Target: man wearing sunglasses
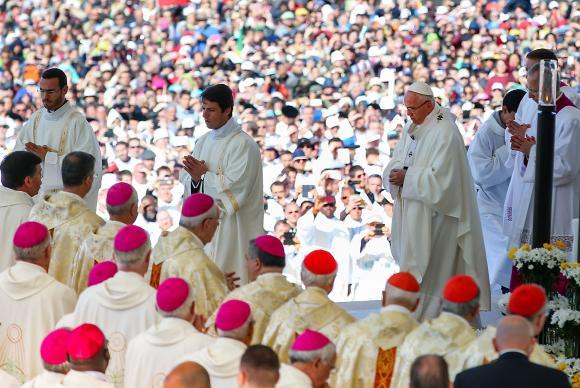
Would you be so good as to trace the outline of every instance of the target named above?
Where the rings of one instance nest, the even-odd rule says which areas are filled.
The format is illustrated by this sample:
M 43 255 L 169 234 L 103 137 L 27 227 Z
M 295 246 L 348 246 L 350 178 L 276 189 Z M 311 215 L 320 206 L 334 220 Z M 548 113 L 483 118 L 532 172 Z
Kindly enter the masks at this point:
M 415 82 L 407 90 L 404 96 L 404 102 L 409 120 L 395 149 L 393 158 L 387 166 L 383 175 L 386 187 L 394 199 L 394 211 L 392 225 L 392 252 L 402 271 L 409 271 L 420 281 L 422 296 L 417 315 L 421 320 L 433 318 L 437 314 L 440 303 L 439 296 L 446 280 L 457 274 L 464 273 L 474 277 L 481 289 L 481 303 L 483 309 L 489 309 L 490 299 L 487 265 L 474 187 L 466 156 L 463 139 L 455 123 L 455 117 L 447 110 L 436 104 L 431 88 L 423 82 Z

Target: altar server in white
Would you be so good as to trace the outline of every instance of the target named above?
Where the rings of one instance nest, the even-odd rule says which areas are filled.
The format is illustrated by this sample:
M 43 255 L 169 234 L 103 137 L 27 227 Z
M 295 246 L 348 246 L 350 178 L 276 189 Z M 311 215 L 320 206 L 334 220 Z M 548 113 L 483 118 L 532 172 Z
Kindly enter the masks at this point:
M 107 336 L 111 358 L 107 371 L 107 379 L 118 388 L 123 387 L 123 379 L 125 360 L 125 354 L 129 341 L 159 321 L 160 317 L 156 310 L 155 299 L 155 290 L 147 284 L 144 278 L 148 268 L 151 247 L 148 234 L 141 228 L 133 225 L 128 225 L 119 230 L 114 241 L 114 255 L 119 271 L 111 278 L 97 285 L 87 288 L 80 296 L 74 314 L 75 325 L 87 322 L 99 326 Z
M 421 283 L 421 300 L 417 313 L 420 320 L 432 318 L 438 314 L 441 292 L 447 279 L 459 273 L 469 274 L 476 280 L 480 288 L 482 309 L 489 310 L 490 306 L 489 284 L 484 245 L 473 183 L 467 160 L 463 139 L 455 123 L 455 117 L 447 110 L 435 103 L 431 88 L 423 82 L 415 82 L 407 90 L 404 100 L 410 120 L 405 127 L 403 134 L 395 149 L 393 157 L 384 171 L 384 182 L 388 182 L 386 188 L 395 200 L 392 227 L 392 252 L 402 271 L 411 272 Z
M 36 222 L 26 222 L 18 227 L 13 237 L 14 251 L 16 255 L 16 264 L 0 274 L 0 367 L 15 377 L 22 383 L 38 375 L 43 371 L 42 362 L 39 352 L 42 341 L 61 317 L 74 309 L 77 297 L 73 291 L 47 274 L 51 254 L 50 237 L 46 226 Z
M 94 156 L 95 160 L 94 166 L 95 176 L 91 189 L 85 200 L 88 206 L 94 211 L 96 208 L 98 191 L 100 187 L 102 173 L 101 152 L 95 135 L 84 115 L 77 110 L 66 101 L 66 94 L 68 90 L 66 73 L 57 68 L 52 68 L 44 71 L 41 76 L 39 87 L 43 104 L 43 108 L 35 112 L 23 126 L 16 141 L 15 150 L 26 150 L 34 153 L 40 157 L 43 161 L 44 178 L 42 184 L 41 193 L 53 190 L 62 190 L 63 184 L 60 173 L 63 159 L 67 154 L 73 151 L 84 151 Z
M 37 156 L 29 152 L 23 151 L 15 151 L 5 157 L 0 166 L 1 183 L 0 190 L 0 221 L 0 235 L 8 238 L 0 238 L 0 272 L 15 264 L 15 256 L 11 237 L 14 233 L 19 225 L 28 220 L 29 215 L 34 203 L 32 198 L 38 193 L 42 179 L 42 160 Z
M 174 364 L 174 360 L 189 353 L 201 350 L 213 342 L 213 338 L 198 331 L 193 325 L 195 314 L 195 297 L 193 289 L 186 281 L 180 278 L 169 278 L 160 284 L 156 296 L 157 309 L 163 318 L 159 323 L 152 326 L 146 331 L 130 341 L 126 356 L 124 385 L 128 388 L 137 387 L 147 387 L 162 388 L 164 380 Z
M 260 150 L 255 141 L 242 130 L 240 126 L 232 116 L 234 101 L 231 89 L 222 83 L 208 87 L 201 95 L 203 115 L 206 125 L 211 131 L 198 140 L 191 156 L 186 156 L 183 161 L 184 167 L 181 177 L 185 190 L 184 197 L 196 192 L 205 193 L 220 201 L 223 212 L 223 218 L 212 243 L 209 247 L 210 255 L 225 273 L 234 272 L 241 278 L 241 284 L 246 284 L 248 280 L 246 271 L 244 254 L 248 241 L 263 234 L 263 174 Z
M 501 110 L 496 111 L 482 124 L 469 148 L 468 158 L 475 185 L 488 265 L 488 271 L 491 289 L 500 292 L 499 286 L 509 287 L 512 263 L 507 257 L 506 253 L 507 239 L 503 231 L 503 208 L 512 173 L 512 170 L 507 164 L 511 151 L 505 140 L 506 124 L 514 119 L 516 112 L 525 93 L 522 89 L 515 89 L 510 91 L 504 96 Z

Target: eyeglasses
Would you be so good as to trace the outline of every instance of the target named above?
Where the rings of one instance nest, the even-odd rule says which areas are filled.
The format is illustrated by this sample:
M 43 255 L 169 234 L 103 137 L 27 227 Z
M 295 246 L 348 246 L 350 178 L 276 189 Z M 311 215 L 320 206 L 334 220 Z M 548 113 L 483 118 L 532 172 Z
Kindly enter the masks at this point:
M 424 105 L 431 101 L 426 100 L 428 101 L 425 101 L 421 104 L 415 107 L 412 107 L 406 106 L 406 109 L 411 112 L 417 111 L 419 109 Z
M 365 208 L 363 207 L 354 207 L 353 210 L 362 210 Z
M 367 175 L 365 174 L 367 173 L 361 173 L 363 174 L 356 175 L 355 178 L 361 178 Z
M 335 204 L 333 203 L 326 203 L 328 204 L 324 204 L 323 207 L 335 207 Z
M 291 214 L 297 214 L 300 212 L 298 211 L 289 211 L 286 213 Z

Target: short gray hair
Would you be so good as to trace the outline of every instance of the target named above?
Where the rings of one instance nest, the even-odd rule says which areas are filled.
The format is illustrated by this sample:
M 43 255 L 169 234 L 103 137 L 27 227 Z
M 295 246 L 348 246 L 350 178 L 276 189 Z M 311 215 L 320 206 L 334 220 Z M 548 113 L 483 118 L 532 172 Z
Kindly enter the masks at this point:
M 328 365 L 331 361 L 336 352 L 336 347 L 331 341 L 325 346 L 319 350 L 311 351 L 298 351 L 290 349 L 288 352 L 288 355 L 291 363 L 301 362 L 305 363 L 309 363 L 314 361 L 320 358 L 324 363 Z
M 138 197 L 136 192 L 134 188 L 133 187 L 131 197 L 124 203 L 120 205 L 116 206 L 112 206 L 107 204 L 107 212 L 111 215 L 120 215 L 128 213 L 133 205 L 138 203 Z
M 126 252 L 114 250 L 114 255 L 115 261 L 118 265 L 120 269 L 124 269 L 129 268 L 142 263 L 145 259 L 147 255 L 151 250 L 151 244 L 149 239 L 147 239 L 146 243 L 140 247 L 134 250 Z
M 181 216 L 179 221 L 179 225 L 185 228 L 190 230 L 197 227 L 201 225 L 203 221 L 209 218 L 219 218 L 220 212 L 215 200 L 213 206 L 205 213 L 199 216 L 189 217 L 182 215 Z
M 158 312 L 162 317 L 167 318 L 174 318 L 185 319 L 189 315 L 191 310 L 191 306 L 195 299 L 194 291 L 190 284 L 188 284 L 188 288 L 189 292 L 187 297 L 185 301 L 179 307 L 172 311 L 164 311 L 158 308 L 157 307 Z
M 58 364 L 50 364 L 43 361 L 43 368 L 48 371 L 61 374 L 66 374 L 70 371 L 70 367 L 69 363 L 65 361 L 64 363 Z
M 22 248 L 14 246 L 13 247 L 14 252 L 17 260 L 24 261 L 34 261 L 37 259 L 41 258 L 45 251 L 47 247 L 51 244 L 51 240 L 50 235 L 48 235 L 43 241 L 36 245 L 28 248 Z
M 479 298 L 480 294 L 478 290 L 478 293 L 476 297 L 469 301 L 464 303 L 456 303 L 443 299 L 442 302 L 442 311 L 457 315 L 465 318 L 475 310 L 479 304 Z
M 250 316 L 244 324 L 238 328 L 233 330 L 225 331 L 217 328 L 218 337 L 230 338 L 232 339 L 241 340 L 248 336 L 249 332 L 251 326 L 254 321 L 251 314 Z
M 420 296 L 420 292 L 414 292 L 406 291 L 391 285 L 391 284 L 387 283 L 385 287 L 385 291 L 387 300 L 391 303 L 405 303 L 412 304 L 416 303 Z
M 302 264 L 301 274 L 301 278 L 302 282 L 305 286 L 313 286 L 322 288 L 333 283 L 336 277 L 337 271 L 334 271 L 333 273 L 325 275 L 318 275 L 314 274 L 310 271 Z

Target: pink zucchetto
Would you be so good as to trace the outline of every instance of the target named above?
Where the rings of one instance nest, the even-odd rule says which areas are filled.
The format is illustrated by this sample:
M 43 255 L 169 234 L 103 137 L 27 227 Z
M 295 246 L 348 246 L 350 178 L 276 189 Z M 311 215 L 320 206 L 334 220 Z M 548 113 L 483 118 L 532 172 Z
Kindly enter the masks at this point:
M 251 315 L 251 309 L 249 304 L 240 300 L 233 299 L 222 303 L 216 316 L 215 324 L 216 328 L 225 331 L 229 331 L 237 329 L 243 326 L 247 322 Z
M 133 187 L 129 184 L 125 182 L 118 182 L 109 188 L 106 198 L 106 204 L 109 206 L 119 206 L 123 205 L 132 198 L 133 192 Z
M 73 330 L 71 332 L 67 342 L 67 354 L 73 359 L 81 361 L 90 359 L 96 355 L 103 347 L 106 343 L 106 339 L 102 331 L 95 325 L 86 323 L 77 327 Z
M 15 247 L 23 249 L 34 247 L 42 242 L 46 239 L 48 235 L 48 230 L 43 224 L 33 221 L 22 223 L 19 227 L 18 227 L 14 235 L 13 239 L 13 243 Z
M 184 201 L 182 209 L 182 216 L 187 217 L 196 217 L 204 214 L 211 210 L 215 202 L 211 196 L 201 193 L 196 193 L 191 195 Z
M 118 272 L 118 268 L 115 262 L 111 261 L 104 261 L 93 266 L 89 274 L 88 279 L 88 287 L 93 286 L 99 284 L 104 281 L 114 276 Z
M 149 237 L 146 231 L 140 227 L 133 225 L 126 225 L 118 231 L 115 237 L 114 242 L 114 250 L 124 252 L 129 252 L 139 248 L 148 242 Z
M 271 255 L 283 258 L 285 257 L 285 253 L 284 248 L 280 240 L 274 236 L 268 235 L 263 235 L 255 238 L 255 245 L 262 251 Z
M 296 338 L 292 345 L 291 350 L 296 351 L 315 351 L 319 350 L 323 348 L 331 342 L 326 336 L 319 332 L 307 329 L 303 333 L 296 337 Z
M 41 344 L 40 351 L 42 360 L 48 364 L 55 365 L 64 364 L 67 360 L 67 345 L 71 331 L 68 329 L 60 328 L 49 333 L 43 340 Z
M 157 305 L 160 310 L 167 312 L 173 311 L 179 308 L 185 302 L 189 295 L 189 286 L 187 282 L 181 278 L 175 278 L 168 278 L 159 285 L 156 296 Z

